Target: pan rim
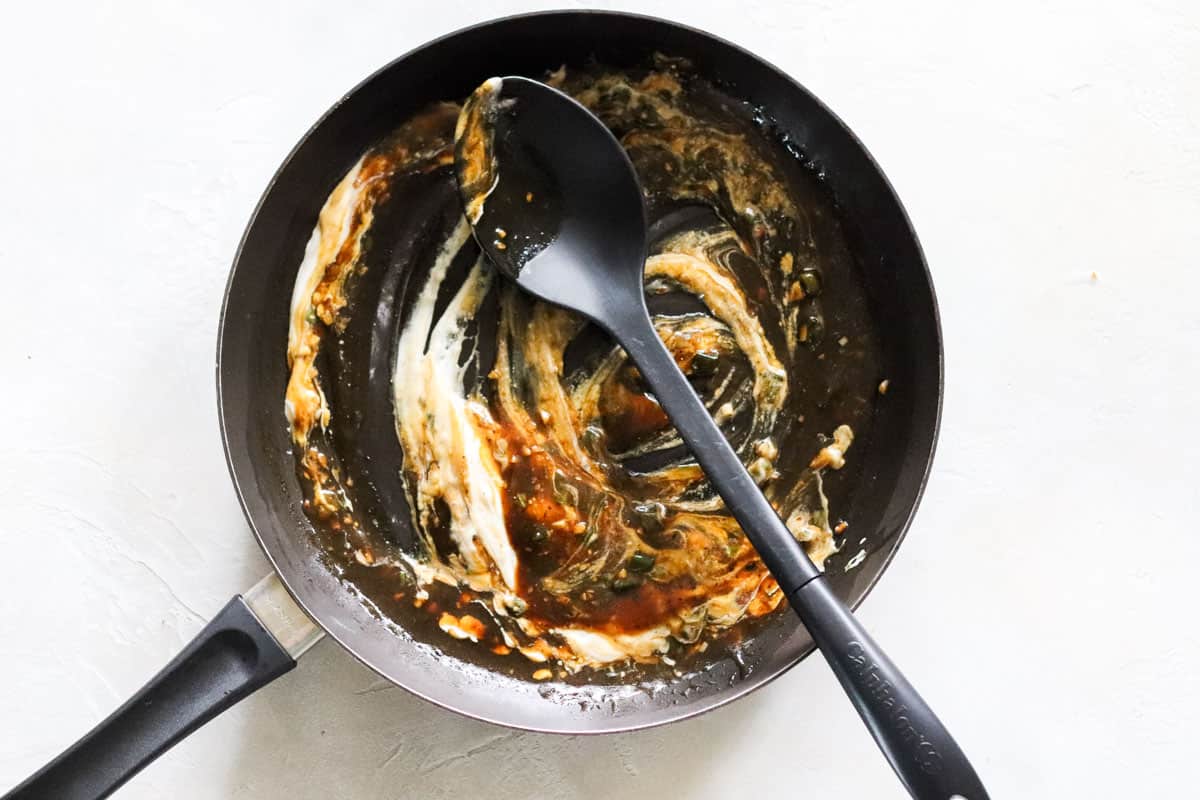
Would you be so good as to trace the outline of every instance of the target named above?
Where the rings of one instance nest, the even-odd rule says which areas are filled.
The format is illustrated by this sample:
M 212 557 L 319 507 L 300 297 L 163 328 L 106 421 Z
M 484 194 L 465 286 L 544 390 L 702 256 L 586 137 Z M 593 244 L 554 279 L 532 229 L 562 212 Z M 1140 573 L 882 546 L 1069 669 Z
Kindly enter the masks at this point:
M 237 246 L 223 295 L 219 318 L 215 367 L 219 425 L 226 463 L 240 507 L 257 543 L 287 592 L 308 617 L 343 649 L 374 673 L 415 696 L 460 716 L 512 729 L 540 733 L 571 735 L 609 734 L 643 730 L 697 717 L 741 698 L 784 675 L 818 648 L 811 642 L 797 653 L 795 658 L 770 674 L 762 674 L 755 680 L 745 680 L 713 696 L 705 705 L 664 712 L 636 722 L 620 722 L 611 726 L 587 728 L 524 724 L 464 707 L 404 684 L 371 663 L 319 616 L 313 612 L 282 569 L 257 524 L 237 469 L 227 418 L 222 366 L 230 300 L 238 274 L 243 265 L 246 245 L 269 198 L 300 150 L 340 107 L 370 83 L 406 60 L 457 37 L 491 27 L 534 18 L 567 17 L 602 17 L 668 26 L 707 40 L 758 63 L 813 101 L 860 151 L 894 201 L 899 218 L 913 244 L 930 295 L 932 331 L 936 344 L 936 397 L 927 455 L 909 508 L 876 573 L 867 580 L 860 595 L 850 602 L 851 609 L 858 609 L 887 570 L 911 528 L 928 484 L 940 434 L 944 399 L 945 361 L 940 311 L 928 261 L 908 213 L 886 173 L 854 131 L 816 95 L 770 61 L 745 48 L 711 32 L 665 18 L 629 12 L 592 9 L 556 9 L 507 15 L 464 26 L 418 45 L 379 67 L 338 98 L 302 135 L 280 163 L 256 203 Z

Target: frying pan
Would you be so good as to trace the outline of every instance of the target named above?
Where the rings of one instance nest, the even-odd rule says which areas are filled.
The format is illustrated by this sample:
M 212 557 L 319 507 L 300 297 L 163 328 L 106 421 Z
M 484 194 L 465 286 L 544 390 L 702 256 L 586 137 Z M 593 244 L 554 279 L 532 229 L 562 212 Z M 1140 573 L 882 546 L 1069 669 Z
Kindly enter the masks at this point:
M 832 588 L 856 607 L 888 565 L 915 512 L 933 456 L 940 415 L 943 370 L 940 327 L 932 284 L 916 235 L 883 173 L 851 131 L 807 90 L 759 58 L 710 34 L 662 20 L 612 12 L 569 11 L 532 14 L 488 22 L 447 35 L 402 56 L 367 79 L 334 105 L 299 142 L 273 178 L 251 219 L 234 262 L 221 313 L 217 361 L 217 389 L 222 433 L 230 471 L 246 518 L 275 571 L 244 596 L 235 597 L 183 652 L 130 701 L 7 797 L 77 798 L 106 796 L 172 744 L 237 701 L 293 667 L 298 656 L 325 633 L 381 676 L 439 706 L 484 721 L 538 732 L 593 733 L 635 730 L 690 717 L 737 699 L 781 674 L 815 649 L 812 640 L 791 614 L 776 614 L 732 657 L 660 685 L 550 686 L 534 683 L 446 654 L 385 621 L 327 566 L 304 513 L 282 401 L 287 378 L 285 350 L 289 297 L 303 249 L 328 192 L 367 148 L 411 114 L 433 101 L 465 97 L 485 77 L 497 74 L 541 75 L 561 64 L 581 64 L 590 57 L 616 66 L 643 63 L 656 51 L 689 59 L 701 75 L 769 115 L 779 134 L 799 147 L 810 167 L 819 171 L 837 203 L 881 345 L 880 358 L 892 389 L 875 410 L 871 439 L 856 457 L 861 466 L 839 507 L 857 531 L 869 532 L 864 558 L 848 570 L 845 551 L 826 565 Z

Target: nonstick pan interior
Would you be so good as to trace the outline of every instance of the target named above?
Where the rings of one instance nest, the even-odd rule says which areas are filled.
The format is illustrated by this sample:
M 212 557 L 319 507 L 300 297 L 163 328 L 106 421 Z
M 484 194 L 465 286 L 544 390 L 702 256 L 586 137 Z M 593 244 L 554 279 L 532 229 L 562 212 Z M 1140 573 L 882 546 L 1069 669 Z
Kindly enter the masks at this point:
M 743 647 L 740 658 L 721 660 L 699 674 L 636 685 L 553 687 L 504 676 L 482 665 L 449 657 L 383 620 L 323 564 L 303 511 L 282 404 L 286 375 L 284 352 L 288 302 L 295 271 L 320 207 L 332 186 L 367 147 L 413 112 L 433 101 L 462 98 L 485 77 L 496 74 L 539 75 L 563 63 L 579 64 L 591 58 L 613 65 L 642 63 L 656 51 L 690 59 L 702 75 L 761 109 L 824 177 L 840 208 L 882 344 L 883 372 L 889 379 L 887 402 L 878 404 L 871 441 L 857 456 L 863 465 L 840 511 L 859 535 L 826 568 L 836 592 L 856 605 L 885 568 L 908 525 L 922 489 L 936 439 L 941 391 L 941 346 L 934 295 L 917 240 L 900 205 L 881 172 L 851 133 L 808 92 L 757 58 L 711 36 L 659 20 L 601 12 L 555 12 L 499 20 L 452 34 L 396 60 L 349 93 L 300 142 L 269 186 L 247 230 L 228 285 L 218 356 L 218 392 L 228 460 L 245 512 L 266 553 L 297 600 L 341 644 L 381 675 L 442 706 L 477 718 L 525 729 L 570 732 L 603 732 L 651 726 L 690 716 L 729 701 L 780 674 L 814 648 L 791 614 L 778 614 Z M 846 572 L 848 559 L 858 556 L 860 537 L 868 537 L 856 567 Z

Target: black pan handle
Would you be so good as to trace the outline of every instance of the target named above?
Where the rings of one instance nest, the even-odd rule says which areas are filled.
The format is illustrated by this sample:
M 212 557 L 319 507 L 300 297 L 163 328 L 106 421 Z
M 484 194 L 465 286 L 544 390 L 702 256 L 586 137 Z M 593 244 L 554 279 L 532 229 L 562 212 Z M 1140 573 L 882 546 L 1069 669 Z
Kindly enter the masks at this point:
M 254 612 L 262 614 L 262 594 L 251 598 L 250 604 L 241 596 L 235 596 L 171 662 L 116 711 L 42 769 L 4 796 L 4 800 L 91 800 L 108 796 L 163 752 L 215 716 L 294 667 L 297 648 L 282 645 Z M 273 574 L 248 595 L 271 583 L 283 591 Z M 320 637 L 319 631 L 300 646 L 300 652 Z M 268 609 L 278 608 L 278 598 L 266 598 L 277 605 Z M 318 630 L 304 617 L 309 629 Z
M 793 591 L 789 601 L 818 646 L 880 748 L 911 795 L 920 800 L 989 800 L 986 790 L 963 752 L 924 700 L 875 643 L 822 576 Z

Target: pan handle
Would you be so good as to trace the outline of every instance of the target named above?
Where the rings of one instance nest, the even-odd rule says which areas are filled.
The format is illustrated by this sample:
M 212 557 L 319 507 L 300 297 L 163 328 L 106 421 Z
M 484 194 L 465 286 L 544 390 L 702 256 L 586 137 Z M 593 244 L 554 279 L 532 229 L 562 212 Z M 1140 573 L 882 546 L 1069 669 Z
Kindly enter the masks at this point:
M 291 599 L 274 572 L 244 595 L 235 596 L 181 652 L 120 708 L 38 772 L 4 796 L 4 800 L 90 800 L 106 797 L 167 749 L 217 715 L 295 666 L 295 659 L 324 635 Z
M 989 800 L 985 788 L 961 749 L 924 700 L 870 637 L 847 608 L 834 594 L 822 576 L 793 591 L 789 601 L 814 640 L 898 776 L 911 795 L 919 800 Z

